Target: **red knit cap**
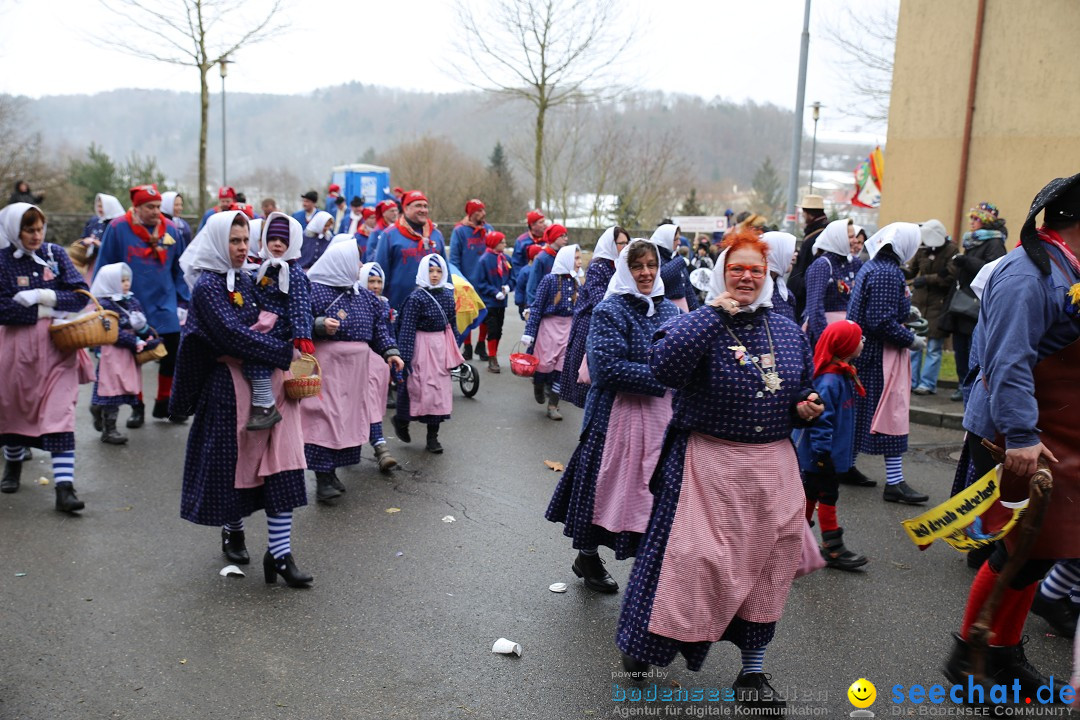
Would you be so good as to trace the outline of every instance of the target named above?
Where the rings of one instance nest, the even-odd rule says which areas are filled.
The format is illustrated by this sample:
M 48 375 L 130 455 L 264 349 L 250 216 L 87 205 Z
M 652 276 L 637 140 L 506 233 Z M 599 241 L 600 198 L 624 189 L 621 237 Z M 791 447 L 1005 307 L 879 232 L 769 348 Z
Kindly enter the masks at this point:
M 401 202 L 403 208 L 415 202 L 428 202 L 428 200 L 422 192 L 417 190 L 411 190 L 403 195 Z
M 493 231 L 486 234 L 484 238 L 484 241 L 487 247 L 493 249 L 501 242 L 505 241 L 505 237 L 504 233 L 497 231 Z
M 539 254 L 544 251 L 544 245 L 537 243 L 528 246 L 526 250 L 527 258 L 531 261 Z
M 393 208 L 397 206 L 395 202 L 391 200 L 384 200 L 376 206 L 374 211 L 376 219 L 383 219 L 384 213 L 386 209 Z
M 155 184 L 132 187 L 129 192 L 133 206 L 137 207 L 149 202 L 160 202 L 162 199 Z
M 229 186 L 223 186 L 219 188 L 218 195 L 218 199 L 236 199 L 236 192 L 234 188 Z
M 485 205 L 478 199 L 471 199 L 466 203 L 465 210 L 465 216 L 470 216 L 474 213 L 485 209 Z
M 544 241 L 546 244 L 550 244 L 558 238 L 568 234 L 567 229 L 563 226 L 559 224 L 553 224 L 546 229 L 544 233 Z
M 376 209 L 369 207 L 363 207 L 361 211 L 361 215 L 364 220 L 376 214 Z
M 330 184 L 328 188 L 328 192 L 340 192 L 341 189 L 340 185 L 336 184 Z
M 535 210 L 528 213 L 526 220 L 528 225 L 532 225 L 540 220 L 546 219 L 545 217 L 539 210 Z

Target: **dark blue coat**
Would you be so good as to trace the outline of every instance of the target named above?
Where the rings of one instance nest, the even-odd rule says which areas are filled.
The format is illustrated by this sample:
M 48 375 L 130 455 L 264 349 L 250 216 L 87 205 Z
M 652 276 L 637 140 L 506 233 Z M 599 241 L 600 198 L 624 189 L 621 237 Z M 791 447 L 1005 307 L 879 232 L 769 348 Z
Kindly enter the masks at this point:
M 350 288 L 336 288 L 317 283 L 311 283 L 311 307 L 315 317 L 327 317 L 339 320 L 340 326 L 333 335 L 319 336 L 319 340 L 365 342 L 380 356 L 397 347 L 393 336 L 389 331 L 386 322 L 387 305 L 364 287 L 357 294 Z
M 486 234 L 493 231 L 492 226 L 486 223 L 479 229 L 475 229 L 467 225 L 461 224 L 456 225 L 451 233 L 449 256 L 450 263 L 457 267 L 463 276 L 475 286 L 478 281 L 478 266 L 480 261 L 486 253 L 487 249 L 485 238 Z
M 689 272 L 686 264 L 681 255 L 675 254 L 674 256 L 664 248 L 658 248 L 661 260 L 660 274 L 665 286 L 665 297 L 671 300 L 685 298 L 689 309 L 694 310 L 701 304 L 696 291 L 689 279 Z
M 530 307 L 530 314 L 523 334 L 536 338 L 540 323 L 543 317 L 553 316 L 573 317 L 576 300 L 580 300 L 581 294 L 581 289 L 574 277 L 569 275 L 556 275 L 548 273 L 544 276 L 537 289 L 535 300 Z M 556 303 L 556 294 L 560 295 Z
M 16 249 L 13 245 L 0 250 L 0 325 L 35 325 L 38 320 L 38 305 L 25 307 L 11 299 L 18 291 L 36 289 L 50 289 L 57 293 L 56 311 L 75 312 L 82 310 L 89 300 L 85 295 L 77 294 L 75 290 L 88 291 L 87 283 L 76 269 L 61 246 L 50 243 L 44 243 L 34 254 L 49 263 L 53 278 L 46 280 L 45 268 L 26 255 L 17 259 L 13 257 Z
M 385 274 L 384 293 L 393 308 L 400 311 L 406 300 L 416 288 L 416 275 L 422 257 L 431 254 L 446 256 L 444 239 L 438 228 L 433 228 L 428 239 L 428 246 L 422 247 L 420 242 L 404 235 L 395 224 L 387 229 L 379 239 L 375 262 L 379 263 Z
M 539 284 L 544 277 L 551 272 L 557 250 L 553 248 L 546 247 L 543 252 L 540 252 L 533 261 L 526 288 L 526 299 L 527 305 L 531 307 L 534 303 Z
M 313 320 L 311 302 L 311 284 L 306 274 L 294 260 L 288 263 L 289 279 L 289 293 L 281 292 L 278 282 L 280 270 L 278 266 L 270 266 L 261 281 L 257 282 L 255 290 L 261 309 L 274 313 L 279 317 L 270 333 L 277 338 L 290 341 L 297 339 L 311 339 Z
M 847 311 L 851 290 L 858 272 L 862 265 L 862 261 L 856 257 L 849 261 L 845 256 L 829 252 L 825 252 L 811 263 L 805 274 L 806 292 L 806 302 L 803 321 L 807 324 L 807 333 L 813 348 L 827 325 L 825 312 Z M 841 289 L 840 282 L 847 286 L 847 293 Z
M 522 269 L 528 266 L 527 248 L 537 242 L 527 230 L 516 239 L 513 245 L 511 263 L 513 274 L 515 281 L 519 278 Z
M 568 348 L 564 361 L 564 370 L 567 381 L 560 383 L 560 396 L 578 407 L 584 408 L 590 385 L 576 381 L 586 350 L 586 340 L 590 330 L 590 322 L 593 310 L 603 299 L 615 270 L 614 262 L 601 258 L 592 260 L 587 268 L 585 281 L 575 307 Z
M 834 470 L 838 473 L 846 472 L 852 466 L 855 424 L 855 393 L 853 380 L 840 374 L 826 373 L 814 378 L 814 387 L 825 406 L 825 410 L 810 427 L 795 433 L 795 442 L 801 471 L 818 471 L 816 461 L 824 457 L 831 458 Z
M 496 307 L 506 308 L 509 298 L 497 299 L 496 295 L 501 291 L 503 286 L 508 286 L 513 293 L 515 286 L 512 269 L 504 252 L 486 252 L 480 259 L 475 272 L 477 280 L 473 281 L 474 287 L 487 308 Z

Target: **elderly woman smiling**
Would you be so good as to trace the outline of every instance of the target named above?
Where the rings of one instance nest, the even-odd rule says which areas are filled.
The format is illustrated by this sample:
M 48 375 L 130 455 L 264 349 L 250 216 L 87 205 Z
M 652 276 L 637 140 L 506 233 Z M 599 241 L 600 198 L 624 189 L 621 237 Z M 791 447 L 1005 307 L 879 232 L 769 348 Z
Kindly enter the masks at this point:
M 813 421 L 823 410 L 812 388 L 813 366 L 808 341 L 794 322 L 770 311 L 773 285 L 767 266 L 768 246 L 754 232 L 736 231 L 727 237 L 711 282 L 711 302 L 663 326 L 652 346 L 650 363 L 655 379 L 675 390 L 672 416 L 651 487 L 657 501 L 631 573 L 618 627 L 617 642 L 629 671 L 642 671 L 647 664 L 667 666 L 681 651 L 690 670 L 700 669 L 713 642 L 726 639 L 742 650 L 742 669 L 734 683 L 737 701 L 752 707 L 775 710 L 785 706 L 762 670 L 765 648 L 772 638 L 800 563 L 805 522 L 800 474 L 790 435 L 795 424 Z

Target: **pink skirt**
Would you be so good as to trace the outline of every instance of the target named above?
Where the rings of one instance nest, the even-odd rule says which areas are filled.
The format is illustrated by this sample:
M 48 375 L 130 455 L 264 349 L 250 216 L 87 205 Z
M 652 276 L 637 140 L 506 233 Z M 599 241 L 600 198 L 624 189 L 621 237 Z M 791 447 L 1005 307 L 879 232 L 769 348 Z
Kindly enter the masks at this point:
M 689 313 L 689 308 L 688 303 L 685 297 L 681 298 L 673 298 L 669 300 L 684 313 Z
M 369 437 L 371 411 L 368 405 L 368 382 L 369 362 L 372 354 L 367 342 L 323 340 L 315 343 L 315 354 L 318 358 L 322 369 L 322 391 L 318 397 L 304 399 L 300 404 L 304 442 L 335 450 L 357 447 L 367 442 Z
M 693 432 L 686 446 L 682 489 L 662 562 L 648 630 L 653 633 L 684 642 L 714 642 L 719 640 L 735 615 L 751 622 L 765 623 L 779 621 L 801 560 L 805 527 L 804 501 L 796 455 L 788 439 L 765 444 L 735 443 Z
M 142 391 L 142 383 L 141 370 L 135 360 L 135 354 L 129 349 L 113 345 L 101 346 L 101 352 L 98 368 L 98 389 L 97 394 L 102 397 L 137 395 Z
M 567 349 L 572 321 L 572 317 L 549 315 L 541 319 L 534 346 L 534 353 L 539 362 L 536 372 L 544 374 L 549 373 L 555 370 L 561 371 Z
M 17 434 L 29 437 L 38 437 L 48 434 L 75 431 L 75 410 L 78 397 L 79 373 L 79 353 L 61 353 L 52 342 L 49 335 L 50 319 L 44 317 L 31 326 L 0 325 L 0 357 L 4 358 L 5 372 L 0 381 L 0 434 Z
M 882 357 L 882 366 L 884 382 L 884 388 L 873 418 L 870 430 L 871 434 L 897 435 L 901 436 L 909 434 L 910 426 L 910 406 L 911 366 L 910 355 L 908 349 L 885 345 Z
M 665 430 L 672 416 L 672 400 L 668 392 L 662 397 L 623 393 L 617 393 L 612 407 L 601 464 L 596 481 L 593 523 L 614 533 L 628 531 L 645 533 L 653 506 L 654 497 L 649 490 L 649 482 L 659 459 Z
M 464 362 L 451 331 L 448 326 L 442 332 L 427 332 L 417 331 L 407 384 L 411 417 L 432 416 L 447 416 L 452 414 L 452 388 L 449 371 Z
M 367 391 L 365 399 L 365 405 L 369 411 L 370 423 L 377 423 L 382 421 L 385 415 L 389 389 L 390 373 L 389 367 L 385 360 L 369 346 L 368 372 L 367 379 Z

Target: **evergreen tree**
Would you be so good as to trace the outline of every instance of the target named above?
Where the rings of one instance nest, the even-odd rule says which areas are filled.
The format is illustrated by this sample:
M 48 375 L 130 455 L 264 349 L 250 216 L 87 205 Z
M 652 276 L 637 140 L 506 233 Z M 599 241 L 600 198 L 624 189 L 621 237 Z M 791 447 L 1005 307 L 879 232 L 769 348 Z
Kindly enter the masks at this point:
M 69 164 L 68 177 L 70 182 L 80 190 L 85 205 L 92 207 L 97 193 L 111 194 L 124 199 L 120 193 L 123 183 L 119 170 L 105 151 L 92 142 L 87 151 L 86 159 L 72 159 Z
M 752 187 L 755 196 L 754 201 L 755 211 L 765 216 L 771 224 L 775 222 L 782 211 L 784 200 L 784 193 L 781 179 L 770 157 L 766 157 L 755 173 L 753 180 Z
M 625 185 L 617 196 L 614 212 L 614 223 L 620 227 L 627 228 L 637 228 L 639 225 L 639 209 L 635 207 L 632 201 L 629 197 L 629 190 Z
M 696 188 L 691 188 L 689 195 L 684 200 L 681 207 L 681 214 L 687 216 L 704 216 L 706 213 L 699 203 L 696 194 Z

